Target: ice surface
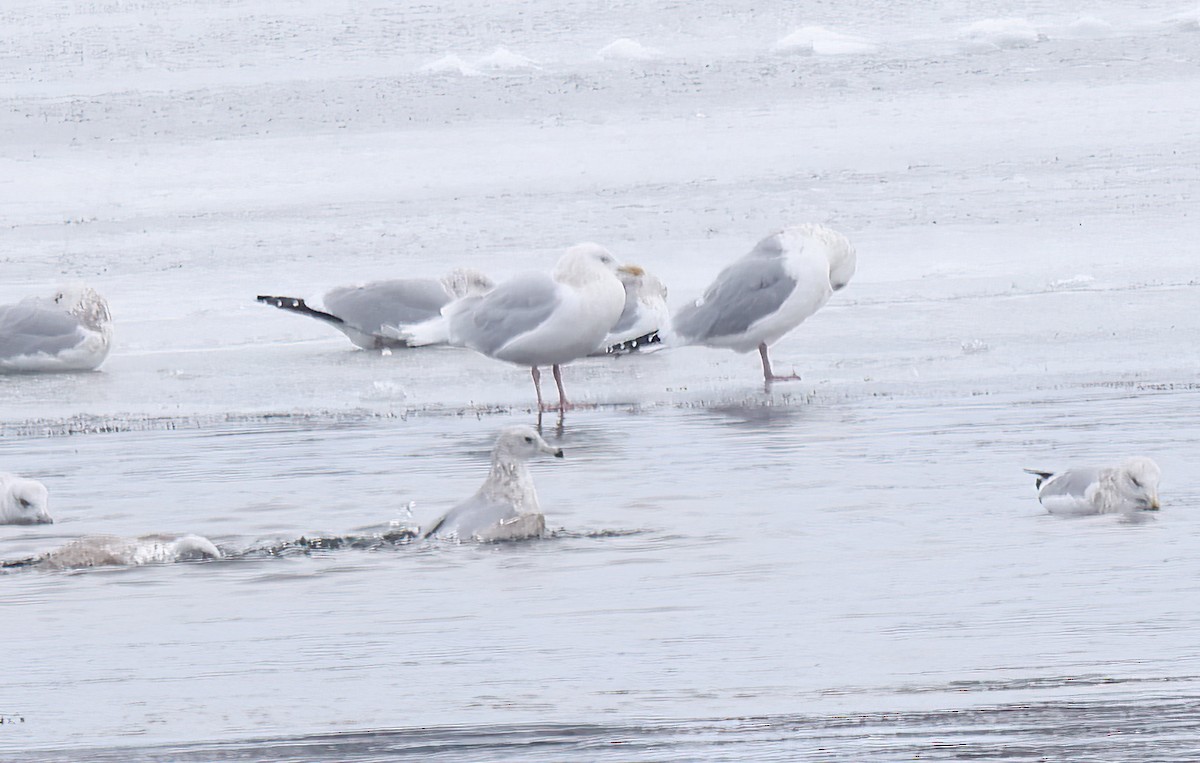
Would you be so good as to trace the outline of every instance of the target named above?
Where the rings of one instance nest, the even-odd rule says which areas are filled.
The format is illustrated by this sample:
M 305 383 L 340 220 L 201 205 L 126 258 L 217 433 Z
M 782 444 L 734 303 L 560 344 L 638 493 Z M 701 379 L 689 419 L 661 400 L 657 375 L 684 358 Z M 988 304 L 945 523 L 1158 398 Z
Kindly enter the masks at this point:
M 819 745 L 855 762 L 1005 750 L 1009 742 L 1068 758 L 1191 760 L 1196 684 L 1194 559 L 1200 554 L 1198 381 L 1199 377 L 1200 97 L 1194 1 L 892 4 L 868 0 L 805 7 L 724 3 L 508 3 L 148 2 L 71 5 L 18 0 L 4 6 L 6 72 L 0 75 L 0 304 L 70 281 L 86 281 L 110 299 L 115 347 L 99 373 L 0 377 L 0 469 L 39 478 L 51 491 L 56 525 L 1 528 L 0 559 L 26 558 L 87 534 L 197 533 L 235 547 L 385 525 L 416 500 L 415 521 L 428 523 L 478 486 L 477 466 L 499 425 L 534 422 L 526 371 L 454 349 L 384 354 L 354 350 L 339 333 L 253 302 L 256 293 L 319 294 L 342 283 L 440 275 L 451 265 L 478 267 L 496 279 L 550 267 L 565 246 L 592 239 L 661 277 L 675 305 L 695 297 L 723 265 L 781 226 L 813 220 L 846 232 L 860 255 L 855 280 L 771 352 L 774 363 L 805 378 L 764 392 L 756 358 L 697 347 L 578 362 L 566 369 L 573 396 L 597 406 L 542 425 L 572 464 L 537 476 L 549 539 L 500 547 L 375 549 L 84 573 L 3 574 L 7 650 L 39 657 L 7 666 L 1 713 L 22 713 L 25 724 L 0 724 L 4 760 L 54 760 L 45 747 L 144 745 L 429 726 L 431 745 L 505 727 L 544 741 L 553 723 L 605 722 L 584 755 L 667 756 L 645 719 L 674 719 L 704 740 L 748 739 L 739 759 L 810 757 Z M 1143 524 L 1047 518 L 1020 467 L 1043 463 L 1106 463 L 1139 452 L 1163 466 L 1162 512 Z M 804 25 L 879 43 L 861 55 L 780 55 L 771 44 Z M 601 62 L 595 52 L 623 37 L 669 52 L 651 65 Z M 459 76 L 498 44 L 540 65 Z M 773 718 L 770 734 L 727 733 L 730 716 Z M 1091 15 L 1112 25 L 1109 35 L 1071 35 L 1071 23 Z M 973 43 L 960 30 L 1020 15 L 1023 26 L 984 25 Z M 711 760 L 730 748 L 708 744 L 678 758 Z M 460 58 L 444 76 L 420 68 L 450 53 Z M 142 759 L 187 759 L 176 749 Z

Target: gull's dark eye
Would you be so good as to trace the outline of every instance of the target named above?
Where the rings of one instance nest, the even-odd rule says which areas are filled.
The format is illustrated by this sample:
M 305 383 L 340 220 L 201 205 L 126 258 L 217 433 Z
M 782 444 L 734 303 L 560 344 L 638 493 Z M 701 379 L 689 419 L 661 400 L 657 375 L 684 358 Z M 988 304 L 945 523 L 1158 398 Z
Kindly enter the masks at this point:
M 23 508 L 28 508 L 33 504 L 25 498 L 18 498 L 19 502 Z
M 1132 477 L 1130 478 L 1132 483 L 1135 487 L 1141 487 L 1141 483 L 1136 478 Z
M 534 439 L 530 436 L 527 436 L 523 439 L 528 443 L 533 443 Z

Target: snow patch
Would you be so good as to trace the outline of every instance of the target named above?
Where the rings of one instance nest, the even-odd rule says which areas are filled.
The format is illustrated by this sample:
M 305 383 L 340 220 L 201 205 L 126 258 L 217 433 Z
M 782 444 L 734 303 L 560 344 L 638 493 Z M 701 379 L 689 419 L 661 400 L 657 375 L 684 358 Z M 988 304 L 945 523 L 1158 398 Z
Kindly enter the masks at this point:
M 469 64 L 457 55 L 450 54 L 438 59 L 420 66 L 420 71 L 430 73 L 451 73 L 466 76 L 477 76 L 481 74 L 479 70 Z
M 1087 275 L 1080 274 L 1069 278 L 1054 280 L 1049 283 L 1049 287 L 1053 290 L 1078 288 L 1087 286 L 1091 284 L 1095 281 L 1094 277 Z
M 1046 38 L 1025 18 L 993 18 L 978 21 L 960 30 L 959 36 L 972 44 L 991 49 L 1004 49 L 1028 47 Z
M 864 54 L 873 52 L 879 47 L 873 40 L 844 34 L 818 26 L 806 26 L 798 29 L 777 41 L 772 48 L 777 52 L 794 53 L 808 53 L 820 55 L 833 55 Z
M 408 396 L 408 391 L 401 385 L 391 380 L 375 380 L 370 387 L 359 396 L 362 401 L 404 401 Z
M 657 49 L 649 47 L 629 38 L 620 38 L 601 48 L 597 53 L 597 57 L 603 60 L 632 61 L 645 61 L 657 59 L 663 57 L 663 52 Z
M 961 347 L 963 354 L 970 355 L 979 354 L 987 352 L 991 349 L 988 344 L 982 340 L 978 339 L 961 342 Z
M 1183 12 L 1168 19 L 1168 23 L 1183 31 L 1200 31 L 1200 5 L 1191 10 Z
M 496 71 L 506 71 L 541 68 L 539 62 L 499 46 L 490 53 L 477 60 L 475 64 L 478 68 Z
M 1114 26 L 1108 22 L 1093 16 L 1083 16 L 1070 23 L 1067 29 L 1069 36 L 1077 38 L 1099 38 L 1109 36 L 1114 33 Z

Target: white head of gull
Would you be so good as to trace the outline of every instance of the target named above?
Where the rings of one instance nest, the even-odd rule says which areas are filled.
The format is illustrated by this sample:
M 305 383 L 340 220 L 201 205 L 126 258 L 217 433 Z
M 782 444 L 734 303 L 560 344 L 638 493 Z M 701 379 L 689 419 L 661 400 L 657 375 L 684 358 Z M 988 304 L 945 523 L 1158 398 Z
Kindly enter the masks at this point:
M 85 286 L 61 287 L 52 298 L 29 297 L 15 304 L 0 306 L 0 372 L 61 372 L 94 370 L 101 365 L 109 353 L 112 337 L 111 315 L 106 300 L 93 289 Z
M 625 291 L 617 274 L 623 269 L 608 250 L 596 244 L 586 243 L 571 247 L 560 259 L 551 273 L 534 272 L 518 275 L 500 284 L 485 294 L 461 299 L 446 306 L 442 311 L 449 343 L 472 349 L 491 358 L 529 367 L 534 382 L 539 410 L 548 410 L 541 395 L 539 366 L 551 365 L 558 390 L 560 411 L 569 408 L 561 380 L 561 365 L 588 355 L 600 346 L 605 336 L 621 314 L 625 301 Z M 417 344 L 423 343 L 428 323 L 401 328 L 397 334 L 410 337 Z
M 1133 457 L 1116 466 L 1097 468 L 1076 468 L 1057 473 L 1025 469 L 1029 473 L 1035 475 L 1039 501 L 1051 514 L 1070 515 L 1125 513 L 1147 510 L 1158 510 L 1160 506 L 1158 492 L 1161 470 L 1153 460 L 1145 457 Z
M 799 379 L 799 375 L 779 376 L 772 371 L 767 348 L 798 326 L 827 302 L 833 293 L 848 284 L 856 269 L 856 252 L 845 236 L 820 224 L 808 223 L 781 230 L 760 241 L 751 252 L 722 270 L 700 298 L 678 310 L 672 321 L 672 339 L 685 344 L 698 344 L 745 353 L 758 348 L 766 383 Z
M 545 524 L 527 462 L 541 454 L 563 458 L 562 450 L 549 445 L 534 428 L 523 424 L 504 428 L 497 438 L 491 457 L 491 468 L 485 482 L 472 497 L 450 510 L 434 524 L 424 537 L 438 536 L 481 541 L 512 540 L 542 536 Z
M 44 484 L 36 480 L 24 478 L 8 473 L 0 473 L 0 524 L 42 524 L 54 522 L 48 511 L 48 492 Z

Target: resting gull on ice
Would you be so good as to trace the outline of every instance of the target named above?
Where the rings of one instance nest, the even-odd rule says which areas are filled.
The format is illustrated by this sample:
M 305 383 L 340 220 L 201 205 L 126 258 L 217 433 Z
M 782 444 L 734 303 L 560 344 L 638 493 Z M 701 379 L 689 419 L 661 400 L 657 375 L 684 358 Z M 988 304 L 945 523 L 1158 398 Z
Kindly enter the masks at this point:
M 1161 472 L 1155 461 L 1145 457 L 1134 457 L 1115 467 L 1072 469 L 1057 473 L 1025 469 L 1027 473 L 1035 475 L 1039 502 L 1052 514 L 1069 515 L 1125 513 L 1141 510 L 1158 510 L 1160 506 L 1158 490 Z
M 0 305 L 0 372 L 48 372 L 87 371 L 97 369 L 108 355 L 112 337 L 111 317 L 106 300 L 94 290 L 87 287 L 67 287 L 59 290 L 53 298 L 28 297 L 15 304 Z
M 10 563 L 6 566 L 35 566 L 56 569 L 75 569 L 104 566 L 133 566 L 157 563 L 168 563 L 221 558 L 221 552 L 209 539 L 189 534 L 180 536 L 162 535 L 150 535 L 137 538 L 126 538 L 110 535 L 87 536 L 74 540 L 55 550 L 29 560 L 25 563 Z
M 666 300 L 668 292 L 660 280 L 637 265 L 627 264 L 617 274 L 625 290 L 625 303 L 621 314 L 604 339 L 601 351 L 595 354 L 621 355 L 639 351 L 656 344 L 661 344 L 660 331 L 668 326 L 670 318 Z
M 0 524 L 41 524 L 54 522 L 48 512 L 48 491 L 40 481 L 20 477 L 10 473 L 0 473 Z
M 798 375 L 778 376 L 772 370 L 768 356 L 768 347 L 796 327 L 826 303 L 834 292 L 843 288 L 854 274 L 856 266 L 856 252 L 845 236 L 822 225 L 809 223 L 784 229 L 760 241 L 752 251 L 720 272 L 701 298 L 679 310 L 672 319 L 673 338 L 684 344 L 698 344 L 745 353 L 757 348 L 761 358 L 765 383 L 799 379 Z
M 438 316 L 442 308 L 454 300 L 468 296 L 481 294 L 492 288 L 493 283 L 485 274 L 473 269 L 455 269 L 440 279 L 401 279 L 373 282 L 353 287 L 340 287 L 327 292 L 323 299 L 325 311 L 310 308 L 302 298 L 262 295 L 257 296 L 257 301 L 326 322 L 346 335 L 353 344 L 365 350 L 407 347 L 405 339 L 387 334 L 382 327 L 422 322 Z M 430 344 L 446 342 L 443 338 Z
M 560 258 L 551 274 L 534 272 L 518 275 L 500 284 L 486 294 L 460 299 L 445 306 L 441 317 L 415 325 L 396 327 L 395 334 L 415 346 L 440 342 L 448 335 L 449 344 L 467 347 L 489 357 L 531 368 L 539 410 L 549 410 L 541 395 L 539 366 L 550 365 L 559 391 L 559 410 L 570 408 L 563 389 L 560 366 L 595 351 L 621 314 L 626 294 L 617 274 L 624 270 L 606 249 L 592 242 L 573 246 Z
M 443 536 L 482 541 L 513 540 L 542 536 L 545 527 L 532 478 L 525 462 L 543 453 L 562 459 L 562 450 L 549 445 L 533 427 L 517 424 L 503 429 L 497 438 L 491 457 L 491 469 L 485 482 L 471 498 L 453 508 L 437 521 L 424 537 Z

